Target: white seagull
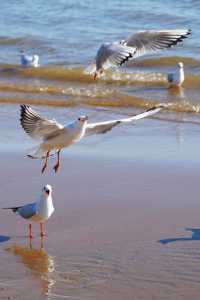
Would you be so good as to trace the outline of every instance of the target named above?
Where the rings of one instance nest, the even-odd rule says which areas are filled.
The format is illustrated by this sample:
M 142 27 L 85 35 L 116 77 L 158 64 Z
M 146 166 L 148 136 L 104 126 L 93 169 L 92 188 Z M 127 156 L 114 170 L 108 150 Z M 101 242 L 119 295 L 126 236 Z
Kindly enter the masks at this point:
M 143 55 L 155 52 L 159 50 L 166 49 L 171 47 L 181 42 L 191 33 L 191 29 L 173 29 L 171 30 L 153 30 L 141 31 L 137 33 L 130 35 L 127 39 L 110 43 L 102 44 L 97 53 L 96 58 L 96 68 L 94 75 L 94 79 L 103 74 L 104 70 L 114 66 L 115 67 L 122 66 L 125 62 Z
M 29 55 L 25 54 L 23 50 L 22 49 L 20 57 L 21 61 L 21 65 L 25 67 L 39 67 L 39 56 L 37 55 Z
M 32 150 L 28 155 L 29 157 L 34 158 L 45 158 L 44 164 L 42 170 L 42 174 L 46 168 L 48 163 L 48 159 L 52 151 L 57 153 L 57 162 L 54 168 L 56 173 L 60 165 L 60 152 L 62 148 L 66 148 L 82 139 L 85 136 L 95 134 L 105 133 L 110 130 L 114 127 L 120 124 L 132 122 L 155 114 L 167 105 L 163 104 L 151 108 L 142 113 L 126 118 L 101 122 L 93 123 L 88 123 L 88 116 L 81 116 L 73 122 L 64 126 L 60 124 L 55 120 L 49 120 L 42 117 L 38 114 L 30 107 L 25 105 L 21 105 L 20 118 L 21 125 L 27 134 L 31 136 L 32 138 L 42 140 L 41 144 Z
M 36 202 L 28 204 L 21 206 L 17 206 L 5 208 L 3 209 L 10 209 L 15 213 L 19 215 L 30 222 L 35 222 L 40 223 L 40 234 L 42 238 L 45 234 L 44 229 L 44 222 L 49 219 L 53 212 L 54 212 L 54 208 L 52 200 L 52 189 L 51 185 L 48 185 L 48 184 L 43 187 L 42 192 L 40 198 Z M 29 223 L 29 237 L 31 238 L 33 237 L 32 232 L 32 225 L 33 224 Z
M 178 87 L 180 87 L 184 81 L 184 66 L 182 62 L 179 62 L 177 66 L 178 67 L 174 73 L 172 73 L 168 74 L 168 82 L 169 82 L 171 86 Z

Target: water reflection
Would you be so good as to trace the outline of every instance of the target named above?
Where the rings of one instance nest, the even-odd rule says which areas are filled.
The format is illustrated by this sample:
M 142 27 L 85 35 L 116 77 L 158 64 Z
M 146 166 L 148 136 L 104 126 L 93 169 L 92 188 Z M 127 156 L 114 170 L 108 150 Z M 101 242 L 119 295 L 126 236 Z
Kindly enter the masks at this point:
M 28 246 L 26 247 L 19 244 L 18 243 L 13 245 L 7 249 L 8 251 L 16 256 L 21 258 L 21 262 L 25 265 L 24 266 L 30 270 L 32 275 L 41 281 L 41 286 L 42 294 L 46 295 L 50 295 L 52 287 L 54 286 L 56 282 L 54 273 L 55 269 L 55 264 L 54 260 L 52 256 L 48 254 L 44 248 L 44 242 L 42 238 L 40 241 L 40 245 L 38 249 L 34 248 L 31 239 L 29 239 Z
M 180 87 L 178 86 L 176 87 L 172 87 L 168 89 L 169 95 L 170 98 L 174 98 L 171 100 L 185 100 L 185 95 L 184 88 L 180 86 Z

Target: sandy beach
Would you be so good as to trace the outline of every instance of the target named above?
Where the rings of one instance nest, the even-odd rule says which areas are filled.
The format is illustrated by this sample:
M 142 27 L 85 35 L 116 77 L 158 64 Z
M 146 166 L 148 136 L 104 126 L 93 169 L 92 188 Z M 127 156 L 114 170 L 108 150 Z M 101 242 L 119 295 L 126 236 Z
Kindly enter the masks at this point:
M 90 1 L 59 0 L 55 1 L 13 1 L 1 1 L 0 44 L 0 210 L 0 300 L 199 300 L 200 288 L 200 203 L 199 190 L 200 168 L 200 70 L 199 1 L 153 1 L 149 0 L 135 1 L 130 0 Z M 41 175 L 42 161 L 30 159 L 26 155 L 37 143 L 24 132 L 20 122 L 20 104 L 29 105 L 44 118 L 57 121 L 64 126 L 78 120 L 79 116 L 87 116 L 90 123 L 125 119 L 164 103 L 168 106 L 151 118 L 146 118 L 124 125 L 120 122 L 109 132 L 86 137 L 75 145 L 61 151 L 61 170 L 54 174 L 55 157 L 51 157 L 47 171 Z M 33 240 L 28 239 L 28 222 L 10 211 L 1 209 L 36 202 L 45 184 L 52 185 L 55 211 L 46 224 L 47 237 L 40 238 L 38 224 L 33 224 Z M 36 136 L 33 123 L 27 116 L 24 128 Z M 185 82 L 179 70 L 180 65 L 184 66 Z M 183 86 L 172 87 L 169 78 L 174 78 L 173 83 Z M 40 66 L 32 64 L 36 57 Z M 151 30 L 142 34 L 137 32 Z
M 41 299 L 82 299 L 144 300 L 185 299 L 199 299 L 199 248 L 200 240 L 199 161 L 198 155 L 200 146 L 198 139 L 199 126 L 182 124 L 179 129 L 177 124 L 153 119 L 147 119 L 137 123 L 136 127 L 120 128 L 102 138 L 87 141 L 70 149 L 66 150 L 62 160 L 63 164 L 60 172 L 57 176 L 52 172 L 53 160 L 45 175 L 40 175 L 41 161 L 31 160 L 25 157 L 25 144 L 18 145 L 14 137 L 18 132 L 18 143 L 20 143 L 24 132 L 15 130 L 12 141 L 3 147 L 1 153 L 1 207 L 16 205 L 33 201 L 45 183 L 52 184 L 54 204 L 56 209 L 54 214 L 47 223 L 47 236 L 41 241 L 39 237 L 39 228 L 35 224 L 34 229 L 35 237 L 30 245 L 27 235 L 27 223 L 9 211 L 0 210 L 1 227 L 0 238 L 0 260 L 1 268 L 0 299 L 30 300 Z M 2 136 L 5 128 L 2 122 L 1 131 Z M 177 130 L 180 132 L 177 140 Z

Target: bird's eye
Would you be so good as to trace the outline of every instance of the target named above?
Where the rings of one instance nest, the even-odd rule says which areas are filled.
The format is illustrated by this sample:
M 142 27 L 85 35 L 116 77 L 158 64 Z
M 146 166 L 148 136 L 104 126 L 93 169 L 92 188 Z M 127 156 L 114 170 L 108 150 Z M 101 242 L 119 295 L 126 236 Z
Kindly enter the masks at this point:
M 79 121 L 82 119 L 79 117 L 78 120 Z

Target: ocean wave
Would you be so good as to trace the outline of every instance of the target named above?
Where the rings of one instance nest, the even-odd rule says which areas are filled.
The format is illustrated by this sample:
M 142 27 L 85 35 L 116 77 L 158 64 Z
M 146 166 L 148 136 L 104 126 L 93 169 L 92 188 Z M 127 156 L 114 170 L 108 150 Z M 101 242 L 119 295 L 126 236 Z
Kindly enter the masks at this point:
M 157 58 L 149 58 L 145 59 L 145 58 L 135 60 L 135 61 L 133 60 L 129 62 L 129 66 L 148 67 L 158 67 L 160 66 L 165 67 L 163 66 L 168 67 L 175 66 L 179 62 L 183 62 L 184 64 L 184 65 L 192 67 L 196 66 L 200 66 L 200 61 L 191 57 L 175 56 L 167 56 L 163 57 L 164 56 Z
M 22 94 L 15 94 L 15 96 L 7 95 L 0 95 L 0 103 L 19 104 L 23 103 L 33 105 L 40 105 L 60 107 L 81 106 L 116 108 L 129 108 L 145 109 L 150 108 L 161 103 L 153 99 L 151 100 L 140 97 L 130 96 L 119 94 L 118 95 L 110 94 L 110 96 L 99 98 L 101 97 L 86 97 L 88 96 L 62 98 L 56 97 L 38 97 L 30 96 L 32 97 L 27 97 Z M 184 100 L 183 101 L 171 102 L 166 102 L 168 105 L 165 111 L 169 112 L 180 113 L 191 113 L 200 114 L 200 104 L 193 104 L 188 101 Z
M 91 67 L 70 67 L 62 65 L 60 66 L 51 66 L 49 65 L 38 68 L 22 68 L 21 66 L 4 64 L 0 64 L 0 76 L 6 78 L 6 77 L 23 78 L 28 78 L 26 79 L 35 78 L 42 79 L 47 81 L 68 82 L 88 83 L 92 84 L 96 84 L 100 82 L 107 83 L 129 84 L 141 82 L 154 83 L 158 83 L 166 81 L 166 73 L 169 71 L 162 68 L 165 67 L 171 67 L 176 65 L 181 60 L 186 66 L 191 67 L 200 67 L 200 61 L 194 59 L 189 57 L 161 57 L 154 59 L 156 58 L 147 59 L 140 61 L 137 60 L 130 64 L 136 68 L 136 70 L 128 68 L 127 67 L 125 71 L 123 68 L 115 70 L 107 70 L 104 75 L 97 81 L 93 81 L 93 75 L 88 71 Z M 198 84 L 199 80 L 199 76 L 191 76 L 186 73 L 186 77 L 190 76 L 188 84 Z M 142 67 L 149 68 L 148 72 L 142 69 L 138 71 L 138 67 Z M 152 70 L 153 67 L 160 68 L 159 73 Z

